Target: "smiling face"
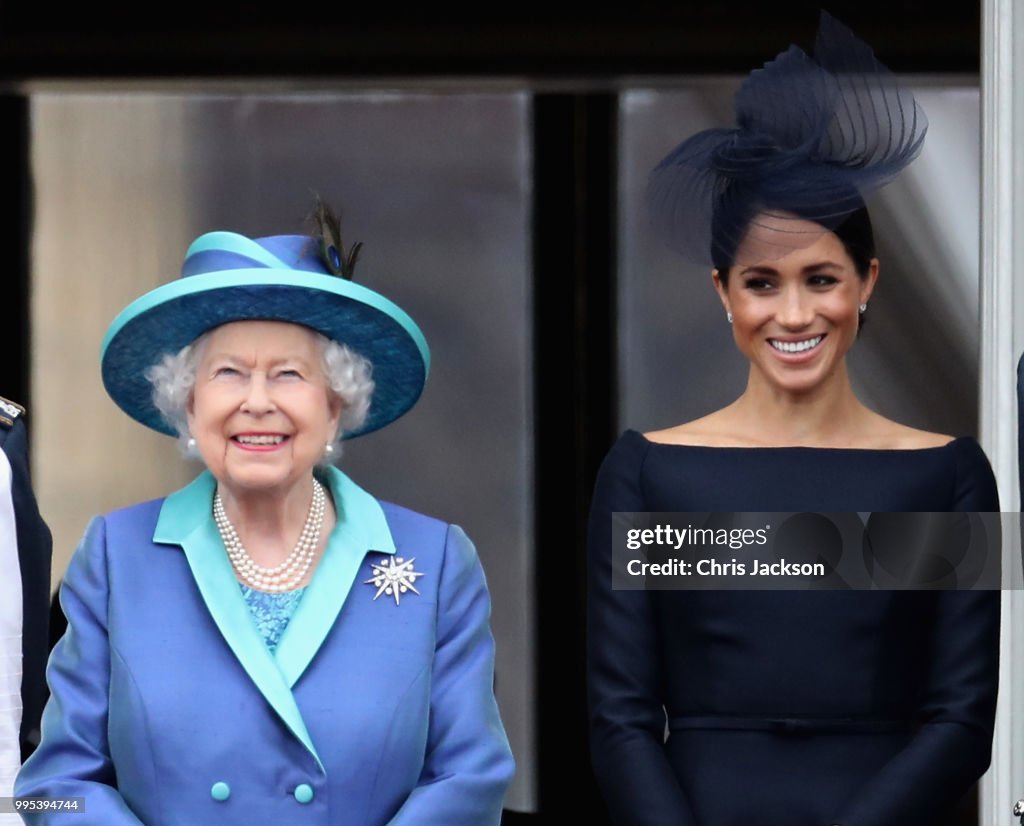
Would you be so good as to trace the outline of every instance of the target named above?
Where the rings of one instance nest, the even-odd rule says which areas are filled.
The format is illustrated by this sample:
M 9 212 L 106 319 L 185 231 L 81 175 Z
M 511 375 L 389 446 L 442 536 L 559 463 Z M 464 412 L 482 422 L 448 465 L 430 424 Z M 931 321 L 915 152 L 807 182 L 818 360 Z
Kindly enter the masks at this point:
M 725 285 L 716 270 L 714 283 L 727 312 L 732 313 L 734 337 L 739 348 L 751 362 L 753 379 L 763 380 L 776 390 L 798 395 L 813 391 L 845 369 L 845 355 L 858 335 L 859 305 L 868 301 L 878 275 L 878 259 L 872 259 L 867 272 L 860 275 L 839 237 L 808 221 L 766 219 L 756 221 L 738 250 L 737 259 L 748 263 L 731 267 Z M 793 250 L 782 257 L 757 260 L 752 251 L 779 246 L 772 236 L 797 231 L 818 234 L 816 241 Z
M 242 321 L 226 324 L 212 331 L 203 344 L 188 412 L 188 428 L 205 463 L 220 484 L 236 496 L 271 493 L 285 496 L 298 484 L 308 480 L 312 470 L 336 434 L 341 406 L 329 389 L 322 365 L 321 347 L 314 333 L 300 325 L 270 321 Z

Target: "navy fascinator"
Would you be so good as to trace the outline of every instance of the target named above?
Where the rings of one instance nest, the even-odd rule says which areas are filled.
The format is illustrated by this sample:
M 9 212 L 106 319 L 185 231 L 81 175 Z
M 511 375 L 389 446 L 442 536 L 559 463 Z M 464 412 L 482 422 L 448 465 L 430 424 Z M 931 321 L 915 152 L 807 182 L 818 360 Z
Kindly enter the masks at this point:
M 653 170 L 648 181 L 648 205 L 655 228 L 678 252 L 696 263 L 720 266 L 737 262 L 737 249 L 753 224 L 763 226 L 772 241 L 752 246 L 747 256 L 761 260 L 780 257 L 819 238 L 822 229 L 833 229 L 864 204 L 864 197 L 887 184 L 921 152 L 928 121 L 913 96 L 875 56 L 873 50 L 836 19 L 822 11 L 812 57 L 794 45 L 749 75 L 735 96 L 736 127 L 708 129 L 693 135 L 669 153 Z

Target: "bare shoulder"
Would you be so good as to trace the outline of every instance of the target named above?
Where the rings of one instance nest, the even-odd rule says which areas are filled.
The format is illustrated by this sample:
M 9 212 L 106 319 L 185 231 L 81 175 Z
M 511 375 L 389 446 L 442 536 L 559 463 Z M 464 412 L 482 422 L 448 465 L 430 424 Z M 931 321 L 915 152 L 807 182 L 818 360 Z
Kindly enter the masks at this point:
M 755 447 L 789 445 L 800 445 L 822 447 L 848 447 L 860 449 L 891 450 L 912 450 L 942 447 L 956 440 L 954 436 L 907 426 L 870 411 L 849 425 L 834 432 L 811 438 L 806 434 L 797 441 L 784 436 L 777 440 L 767 440 L 761 430 L 744 425 L 741 414 L 733 407 L 727 407 L 706 416 L 671 427 L 644 433 L 646 439 L 654 443 L 676 445 L 718 447 Z
M 645 438 L 654 443 L 693 446 L 724 447 L 747 446 L 750 442 L 737 437 L 737 429 L 732 421 L 727 407 L 700 418 L 664 429 L 644 433 Z
M 877 426 L 872 428 L 872 434 L 869 440 L 871 444 L 865 446 L 881 449 L 909 450 L 942 447 L 955 441 L 955 437 L 948 434 L 929 431 L 912 427 L 878 416 Z

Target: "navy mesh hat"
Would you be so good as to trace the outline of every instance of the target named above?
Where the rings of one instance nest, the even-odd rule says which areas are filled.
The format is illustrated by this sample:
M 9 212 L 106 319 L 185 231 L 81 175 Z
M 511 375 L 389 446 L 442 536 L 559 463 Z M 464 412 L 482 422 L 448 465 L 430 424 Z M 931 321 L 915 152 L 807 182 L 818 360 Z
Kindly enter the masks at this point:
M 655 229 L 682 255 L 698 264 L 735 263 L 738 248 L 753 221 L 771 228 L 773 250 L 757 247 L 756 258 L 780 257 L 819 238 L 822 229 L 833 229 L 864 204 L 865 196 L 887 184 L 921 152 L 928 121 L 913 96 L 875 56 L 871 48 L 832 16 L 822 11 L 812 57 L 794 45 L 749 75 L 735 96 L 736 127 L 707 129 L 692 136 L 674 149 L 653 169 L 648 182 L 648 204 Z

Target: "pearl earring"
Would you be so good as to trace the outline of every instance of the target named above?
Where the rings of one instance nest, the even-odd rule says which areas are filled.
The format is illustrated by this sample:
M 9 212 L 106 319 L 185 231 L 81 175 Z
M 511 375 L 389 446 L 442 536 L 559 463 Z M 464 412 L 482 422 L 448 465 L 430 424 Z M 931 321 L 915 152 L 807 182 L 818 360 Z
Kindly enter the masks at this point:
M 731 312 L 727 312 L 726 316 L 727 318 L 727 322 L 730 324 L 734 323 L 733 322 L 733 316 Z
M 325 453 L 329 456 L 333 454 L 335 449 L 333 444 L 328 443 L 325 448 Z
M 866 311 L 868 305 L 865 303 L 863 303 L 859 305 L 859 313 L 863 315 Z
M 190 451 L 196 447 L 196 440 L 192 437 L 188 437 L 186 444 L 187 447 Z

